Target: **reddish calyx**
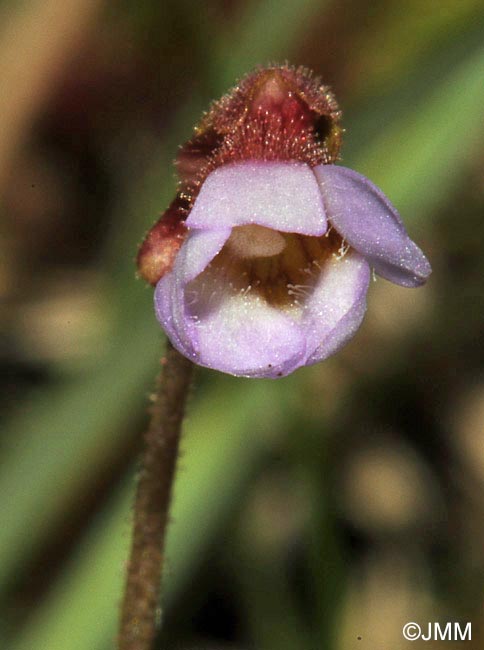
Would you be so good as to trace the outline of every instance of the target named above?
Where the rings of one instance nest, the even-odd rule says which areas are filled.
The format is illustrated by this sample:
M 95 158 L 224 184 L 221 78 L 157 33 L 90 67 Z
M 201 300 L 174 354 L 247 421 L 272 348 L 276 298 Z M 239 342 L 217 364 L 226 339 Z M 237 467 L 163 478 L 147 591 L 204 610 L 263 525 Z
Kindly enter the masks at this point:
M 171 270 L 176 256 L 184 240 L 187 230 L 184 221 L 186 217 L 186 209 L 184 209 L 182 200 L 178 195 L 161 218 L 149 231 L 139 249 L 137 257 L 138 272 L 145 281 L 154 286 L 164 274 Z
M 137 262 L 140 275 L 153 286 L 172 266 L 187 231 L 184 222 L 203 182 L 210 172 L 221 165 L 248 160 L 278 160 L 303 162 L 312 167 L 324 163 L 333 163 L 338 158 L 342 133 L 339 108 L 330 90 L 303 68 L 293 68 L 289 66 L 275 66 L 257 70 L 244 78 L 233 90 L 213 104 L 196 128 L 194 138 L 181 147 L 176 164 L 180 179 L 177 197 L 162 217 L 148 233 L 139 250 Z

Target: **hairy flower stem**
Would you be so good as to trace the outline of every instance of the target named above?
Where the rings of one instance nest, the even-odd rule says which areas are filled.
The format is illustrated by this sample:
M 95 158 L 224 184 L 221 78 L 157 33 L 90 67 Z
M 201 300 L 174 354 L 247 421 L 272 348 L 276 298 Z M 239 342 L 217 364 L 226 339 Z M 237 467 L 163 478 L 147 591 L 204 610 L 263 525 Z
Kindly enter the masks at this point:
M 118 645 L 118 650 L 151 650 L 156 631 L 164 548 L 171 495 L 178 453 L 180 435 L 186 399 L 192 373 L 193 364 L 177 351 L 168 342 L 166 353 L 162 361 L 163 369 L 157 381 L 155 398 L 151 410 L 151 420 L 145 436 L 145 447 L 141 461 L 141 466 L 134 506 L 134 523 L 131 553 L 128 565 L 126 585 L 122 607 Z

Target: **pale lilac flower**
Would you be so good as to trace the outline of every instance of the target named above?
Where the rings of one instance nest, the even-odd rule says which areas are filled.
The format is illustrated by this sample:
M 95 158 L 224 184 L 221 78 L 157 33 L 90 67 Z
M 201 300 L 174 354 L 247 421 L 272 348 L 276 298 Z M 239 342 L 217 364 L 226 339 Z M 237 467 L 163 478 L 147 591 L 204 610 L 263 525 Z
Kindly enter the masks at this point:
M 371 270 L 397 284 L 412 288 L 424 283 L 432 269 L 423 253 L 409 237 L 397 212 L 383 193 L 365 177 L 345 167 L 329 164 L 311 167 L 305 163 L 255 160 L 223 165 L 208 175 L 186 221 L 188 233 L 171 270 L 157 284 L 155 298 L 156 315 L 174 346 L 195 363 L 238 376 L 274 378 L 287 375 L 299 367 L 316 363 L 337 351 L 355 334 L 364 316 Z

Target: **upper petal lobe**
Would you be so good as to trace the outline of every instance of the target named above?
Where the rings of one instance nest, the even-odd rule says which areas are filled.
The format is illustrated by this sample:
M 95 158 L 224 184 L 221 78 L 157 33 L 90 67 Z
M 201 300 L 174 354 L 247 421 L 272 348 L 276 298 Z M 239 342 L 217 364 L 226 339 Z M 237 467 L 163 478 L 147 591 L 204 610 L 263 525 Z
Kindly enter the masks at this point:
M 409 287 L 414 287 L 423 284 L 431 272 L 430 264 L 421 250 L 409 237 L 397 212 L 383 192 L 361 174 L 345 167 L 333 165 L 320 165 L 313 170 L 320 184 L 328 219 L 352 247 L 365 256 L 377 273 L 397 284 Z
M 186 222 L 188 228 L 214 229 L 254 223 L 281 231 L 317 236 L 323 235 L 327 229 L 327 222 L 320 190 L 317 182 L 311 170 L 306 164 L 296 162 L 248 161 L 221 166 L 210 173 L 204 182 Z

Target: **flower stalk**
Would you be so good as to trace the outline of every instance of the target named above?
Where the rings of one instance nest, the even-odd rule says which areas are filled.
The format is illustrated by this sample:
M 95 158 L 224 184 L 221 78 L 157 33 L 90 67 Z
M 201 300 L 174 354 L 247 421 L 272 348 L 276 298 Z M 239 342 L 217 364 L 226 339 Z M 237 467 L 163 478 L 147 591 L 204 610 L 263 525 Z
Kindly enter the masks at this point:
M 133 534 L 130 558 L 128 563 L 125 592 L 122 605 L 118 645 L 118 650 L 151 650 L 156 633 L 166 533 L 169 518 L 169 509 L 178 453 L 181 429 L 187 395 L 194 365 L 168 343 L 165 355 L 161 361 L 163 368 L 157 381 L 154 399 L 151 409 L 151 420 L 145 436 L 145 446 L 142 457 L 134 508 Z

